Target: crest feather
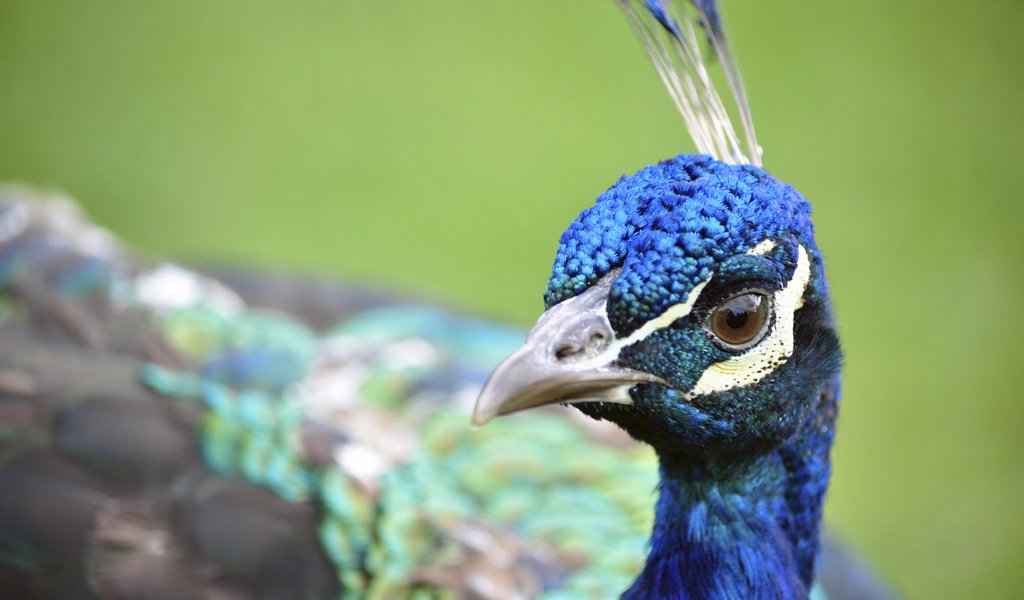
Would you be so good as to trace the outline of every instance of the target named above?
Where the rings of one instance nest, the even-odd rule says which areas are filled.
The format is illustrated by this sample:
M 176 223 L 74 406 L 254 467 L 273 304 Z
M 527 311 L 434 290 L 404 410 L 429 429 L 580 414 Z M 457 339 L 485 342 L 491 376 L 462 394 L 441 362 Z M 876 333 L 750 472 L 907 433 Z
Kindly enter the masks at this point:
M 681 115 L 699 151 L 727 163 L 761 165 L 761 148 L 757 143 L 746 93 L 725 32 L 716 0 L 617 0 L 638 36 Z M 723 101 L 710 76 L 694 22 L 704 31 L 712 50 L 722 66 L 741 123 L 742 137 L 737 131 Z

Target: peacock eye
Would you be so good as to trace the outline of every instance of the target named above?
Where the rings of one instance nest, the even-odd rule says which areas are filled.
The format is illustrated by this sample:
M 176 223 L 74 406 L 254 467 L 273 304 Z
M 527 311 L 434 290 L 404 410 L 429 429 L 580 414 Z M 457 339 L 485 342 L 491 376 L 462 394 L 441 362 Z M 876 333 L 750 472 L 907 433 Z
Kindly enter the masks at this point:
M 756 292 L 745 292 L 730 297 L 713 309 L 708 318 L 707 327 L 716 338 L 727 346 L 745 348 L 759 339 L 767 328 L 770 314 L 770 300 L 767 294 Z

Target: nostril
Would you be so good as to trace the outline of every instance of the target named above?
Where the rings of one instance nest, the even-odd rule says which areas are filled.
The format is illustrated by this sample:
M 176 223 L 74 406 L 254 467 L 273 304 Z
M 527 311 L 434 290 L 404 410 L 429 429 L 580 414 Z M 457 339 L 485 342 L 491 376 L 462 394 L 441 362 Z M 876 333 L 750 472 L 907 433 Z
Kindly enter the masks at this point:
M 582 352 L 583 348 L 581 345 L 573 343 L 571 344 L 566 344 L 556 348 L 554 352 L 556 359 L 560 360 L 574 356 Z

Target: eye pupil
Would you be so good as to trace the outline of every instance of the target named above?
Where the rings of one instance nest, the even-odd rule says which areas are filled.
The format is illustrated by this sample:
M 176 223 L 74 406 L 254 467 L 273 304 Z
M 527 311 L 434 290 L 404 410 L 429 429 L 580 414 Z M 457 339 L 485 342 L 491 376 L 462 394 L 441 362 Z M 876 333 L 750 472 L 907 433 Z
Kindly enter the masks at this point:
M 732 329 L 741 329 L 748 323 L 750 315 L 748 312 L 736 312 L 730 310 L 725 318 L 725 324 Z
M 722 341 L 730 345 L 741 345 L 749 342 L 760 334 L 768 319 L 768 302 L 766 296 L 760 293 L 744 293 L 730 298 L 715 308 L 710 315 L 708 326 L 712 333 Z

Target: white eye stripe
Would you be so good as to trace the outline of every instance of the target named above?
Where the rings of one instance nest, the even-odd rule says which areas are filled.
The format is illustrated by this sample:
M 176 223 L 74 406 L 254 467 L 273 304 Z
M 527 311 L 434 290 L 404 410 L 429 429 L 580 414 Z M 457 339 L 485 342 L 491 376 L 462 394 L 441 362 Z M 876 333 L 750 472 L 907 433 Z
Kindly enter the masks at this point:
M 697 284 L 690 292 L 684 302 L 671 306 L 660 315 L 644 323 L 626 338 L 615 340 L 601 356 L 611 356 L 616 357 L 622 348 L 643 340 L 655 332 L 671 325 L 676 321 L 689 315 L 692 311 L 703 290 L 711 280 L 712 276 L 709 274 L 708 278 Z M 771 238 L 763 240 L 745 253 L 749 255 L 762 256 L 773 250 L 776 244 Z M 800 295 L 804 292 L 801 288 Z
M 776 245 L 774 241 L 769 238 L 764 240 L 746 252 L 747 255 L 762 256 L 772 251 Z
M 754 384 L 758 382 L 784 363 L 792 353 L 794 312 L 802 306 L 802 297 L 810 276 L 810 265 L 807 253 L 803 246 L 798 246 L 798 263 L 792 278 L 785 288 L 773 294 L 775 321 L 772 331 L 756 345 L 742 354 L 709 366 L 692 389 L 683 395 L 688 398 L 703 394 Z M 646 322 L 625 338 L 615 339 L 600 353 L 572 364 L 572 368 L 582 370 L 598 368 L 610 364 L 617 359 L 622 349 L 638 342 L 658 331 L 689 315 L 704 289 L 711 280 L 711 275 L 692 289 L 684 302 L 671 306 L 657 317 Z M 777 244 L 770 239 L 766 239 L 746 252 L 750 255 L 764 255 L 773 250 Z
M 613 340 L 604 351 L 588 359 L 574 363 L 573 367 L 577 369 L 591 369 L 606 365 L 617 359 L 621 350 L 625 347 L 636 343 L 646 338 L 654 332 L 669 326 L 676 321 L 689 315 L 701 292 L 711 279 L 710 275 L 709 277 L 695 286 L 689 293 L 685 302 L 671 306 L 657 317 L 643 324 L 627 337 Z
M 757 383 L 787 361 L 793 351 L 793 334 L 795 311 L 803 306 L 803 295 L 810 276 L 810 262 L 804 246 L 798 246 L 798 262 L 792 278 L 785 288 L 774 293 L 775 320 L 773 329 L 762 341 L 742 354 L 711 365 L 704 371 L 692 389 L 684 394 L 688 398 L 745 386 Z

